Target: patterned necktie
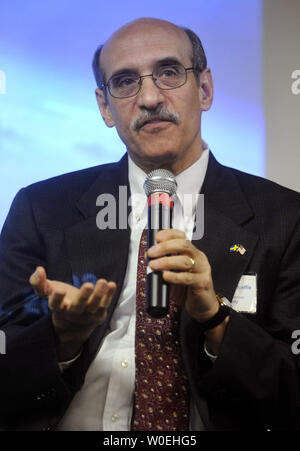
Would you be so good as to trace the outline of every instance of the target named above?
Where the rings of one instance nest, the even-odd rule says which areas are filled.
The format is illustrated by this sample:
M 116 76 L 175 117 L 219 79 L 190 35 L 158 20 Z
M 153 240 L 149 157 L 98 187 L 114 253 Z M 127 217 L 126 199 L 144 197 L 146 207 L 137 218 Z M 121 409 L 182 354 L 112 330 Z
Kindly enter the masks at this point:
M 135 343 L 136 361 L 135 399 L 132 420 L 131 430 L 172 431 L 188 430 L 189 420 L 189 401 L 188 382 L 184 372 L 179 339 L 179 309 L 171 299 L 169 313 L 166 317 L 158 319 L 150 317 L 146 311 L 146 262 L 144 256 L 147 243 L 147 233 L 144 229 L 141 239 L 138 258 L 136 304 L 136 330 Z

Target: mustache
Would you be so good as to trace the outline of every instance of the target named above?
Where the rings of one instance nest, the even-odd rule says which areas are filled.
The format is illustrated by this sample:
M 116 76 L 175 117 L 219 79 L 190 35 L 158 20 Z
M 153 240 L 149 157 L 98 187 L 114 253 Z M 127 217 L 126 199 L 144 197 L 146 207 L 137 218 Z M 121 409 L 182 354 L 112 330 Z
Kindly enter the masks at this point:
M 181 119 L 179 114 L 175 112 L 170 111 L 163 107 L 157 110 L 145 110 L 139 115 L 131 121 L 131 128 L 135 131 L 137 131 L 144 125 L 148 122 L 157 121 L 167 121 L 175 123 L 177 125 L 180 123 Z

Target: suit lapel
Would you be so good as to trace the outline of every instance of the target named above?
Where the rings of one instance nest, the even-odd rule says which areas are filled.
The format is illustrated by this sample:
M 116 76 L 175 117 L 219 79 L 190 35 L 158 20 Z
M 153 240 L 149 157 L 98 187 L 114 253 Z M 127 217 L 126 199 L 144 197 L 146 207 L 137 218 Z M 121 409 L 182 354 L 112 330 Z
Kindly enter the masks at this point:
M 216 161 L 212 154 L 210 154 L 208 169 L 202 189 L 201 193 L 204 194 L 204 235 L 201 240 L 193 241 L 194 245 L 206 254 L 210 263 L 212 270 L 212 275 L 216 292 L 226 297 L 231 301 L 238 283 L 242 275 L 248 266 L 257 242 L 258 237 L 253 233 L 245 229 L 243 226 L 246 222 L 250 222 L 254 215 L 241 189 L 236 177 L 230 168 L 223 167 Z M 231 253 L 230 248 L 236 244 L 241 244 L 246 250 L 244 254 L 236 251 Z
M 256 236 L 235 223 L 229 218 L 220 212 L 216 211 L 211 203 L 207 199 L 205 210 L 205 233 L 202 239 L 194 242 L 195 246 L 205 253 L 210 263 L 212 271 L 212 277 L 216 293 L 224 296 L 231 301 L 239 281 L 250 262 L 257 240 Z M 236 244 L 240 244 L 247 250 L 243 255 L 238 252 L 231 252 L 230 248 Z

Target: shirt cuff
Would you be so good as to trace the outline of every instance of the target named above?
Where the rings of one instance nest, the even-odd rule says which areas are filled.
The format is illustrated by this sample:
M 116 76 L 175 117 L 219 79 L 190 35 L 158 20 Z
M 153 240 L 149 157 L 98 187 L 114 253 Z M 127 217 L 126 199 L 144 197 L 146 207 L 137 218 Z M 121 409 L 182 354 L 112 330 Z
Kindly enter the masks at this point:
M 214 363 L 218 357 L 218 356 L 212 354 L 208 352 L 207 348 L 206 347 L 206 342 L 204 342 L 204 350 L 206 354 L 210 359 L 212 363 Z
M 73 359 L 66 361 L 62 362 L 58 362 L 58 366 L 59 366 L 61 372 L 63 372 L 68 368 L 80 357 L 82 350 L 80 350 L 80 351 Z

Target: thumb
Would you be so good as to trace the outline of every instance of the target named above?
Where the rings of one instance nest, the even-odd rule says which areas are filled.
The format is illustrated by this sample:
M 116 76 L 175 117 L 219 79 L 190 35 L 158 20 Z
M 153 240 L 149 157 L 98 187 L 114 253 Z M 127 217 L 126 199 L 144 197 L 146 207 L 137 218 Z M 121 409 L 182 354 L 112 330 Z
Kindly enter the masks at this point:
M 34 273 L 30 276 L 29 281 L 36 295 L 40 297 L 47 297 L 51 294 L 52 290 L 50 281 L 47 278 L 47 276 L 45 268 L 41 266 L 40 266 L 38 267 L 37 267 Z

